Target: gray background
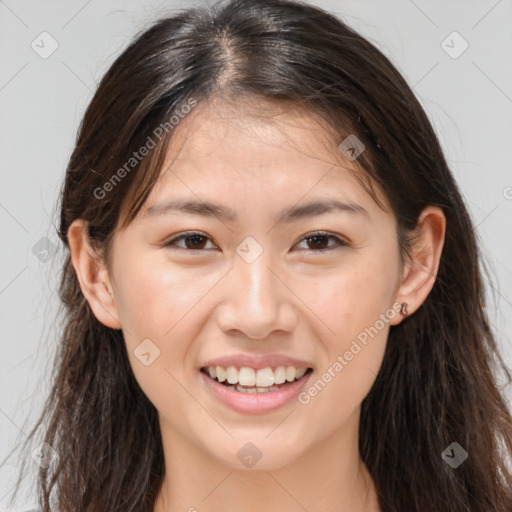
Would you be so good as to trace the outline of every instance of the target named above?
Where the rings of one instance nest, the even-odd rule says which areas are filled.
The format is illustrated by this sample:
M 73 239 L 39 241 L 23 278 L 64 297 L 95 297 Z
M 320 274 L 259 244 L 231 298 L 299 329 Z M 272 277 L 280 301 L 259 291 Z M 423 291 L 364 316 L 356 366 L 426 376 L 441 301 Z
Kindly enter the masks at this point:
M 51 364 L 56 342 L 57 276 L 64 252 L 57 246 L 55 203 L 81 117 L 101 76 L 135 33 L 149 26 L 152 21 L 195 2 L 132 0 L 33 1 L 0 0 L 0 173 L 0 221 L 2 240 L 0 275 L 1 344 L 0 371 L 0 461 L 18 441 L 23 440 L 40 409 L 51 382 Z M 445 0 L 350 1 L 340 0 L 313 2 L 336 13 L 379 47 L 394 63 L 414 89 L 438 133 L 449 162 L 469 206 L 493 279 L 487 283 L 490 300 L 488 309 L 508 364 L 512 367 L 512 170 L 512 69 L 509 51 L 512 46 L 512 2 L 508 0 L 449 1 Z M 0 471 L 0 511 L 7 510 L 7 496 L 17 477 L 16 454 Z M 47 59 L 39 54 L 52 48 L 50 37 L 39 35 L 46 30 L 59 46 Z M 35 504 L 28 481 L 26 505 Z M 459 57 L 465 39 L 469 46 Z M 29 459 L 29 466 L 35 471 L 36 463 Z M 450 35 L 455 30 L 463 37 Z

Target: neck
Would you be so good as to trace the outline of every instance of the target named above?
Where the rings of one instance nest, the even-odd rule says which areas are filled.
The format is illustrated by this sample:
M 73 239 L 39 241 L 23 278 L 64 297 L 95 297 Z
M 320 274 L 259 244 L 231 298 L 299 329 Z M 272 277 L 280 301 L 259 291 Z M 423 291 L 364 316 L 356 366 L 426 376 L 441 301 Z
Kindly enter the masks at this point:
M 358 452 L 358 418 L 353 418 L 343 431 L 336 431 L 327 439 L 303 452 L 290 463 L 276 468 L 258 469 L 258 463 L 251 469 L 240 470 L 224 464 L 165 424 L 161 424 L 166 472 L 153 512 L 238 512 L 242 507 L 245 512 L 283 512 L 321 512 L 380 512 L 374 483 Z

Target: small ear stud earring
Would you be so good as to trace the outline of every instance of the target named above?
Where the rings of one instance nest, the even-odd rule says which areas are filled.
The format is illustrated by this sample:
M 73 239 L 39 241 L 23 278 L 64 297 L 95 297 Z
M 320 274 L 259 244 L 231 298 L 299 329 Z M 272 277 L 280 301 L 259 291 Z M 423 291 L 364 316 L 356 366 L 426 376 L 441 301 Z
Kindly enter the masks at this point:
M 407 302 L 403 302 L 401 303 L 400 314 L 401 314 L 405 317 L 408 316 L 407 308 L 408 304 Z

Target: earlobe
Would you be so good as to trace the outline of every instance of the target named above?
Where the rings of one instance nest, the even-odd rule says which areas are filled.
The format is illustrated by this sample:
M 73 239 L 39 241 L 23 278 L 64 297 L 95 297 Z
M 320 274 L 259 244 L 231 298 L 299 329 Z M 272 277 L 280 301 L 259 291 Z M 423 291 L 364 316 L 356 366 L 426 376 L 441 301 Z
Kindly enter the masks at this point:
M 119 330 L 121 326 L 114 294 L 107 270 L 102 259 L 90 244 L 86 221 L 82 219 L 76 219 L 70 226 L 68 230 L 68 238 L 70 247 L 72 263 L 76 273 L 82 292 L 89 304 L 94 314 L 99 321 L 108 327 Z
M 405 315 L 401 313 L 390 323 L 394 325 L 400 323 L 405 316 L 410 316 L 418 309 L 425 300 L 432 289 L 436 279 L 443 247 L 446 227 L 446 219 L 440 207 L 428 206 L 422 210 L 418 219 L 417 226 L 411 238 L 410 259 L 404 266 L 403 276 L 397 291 L 395 300 L 400 303 L 407 303 Z

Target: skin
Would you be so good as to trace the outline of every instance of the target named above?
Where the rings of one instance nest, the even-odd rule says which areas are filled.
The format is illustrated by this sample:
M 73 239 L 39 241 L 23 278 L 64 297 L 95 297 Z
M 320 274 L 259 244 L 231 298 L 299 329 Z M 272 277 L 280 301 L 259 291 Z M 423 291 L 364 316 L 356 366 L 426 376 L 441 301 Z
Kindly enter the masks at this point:
M 271 119 L 258 116 L 250 109 L 219 104 L 199 105 L 175 130 L 161 177 L 136 219 L 114 237 L 111 268 L 107 268 L 88 243 L 83 219 L 75 220 L 69 231 L 72 260 L 84 294 L 97 318 L 111 328 L 122 329 L 134 376 L 159 413 L 167 472 L 154 509 L 158 512 L 183 511 L 297 511 L 379 512 L 374 484 L 357 450 L 361 402 L 370 390 L 382 361 L 390 326 L 403 321 L 395 306 L 407 301 L 410 316 L 423 303 L 434 283 L 445 234 L 445 219 L 440 209 L 428 206 L 420 215 L 411 261 L 400 261 L 394 213 L 382 210 L 352 176 L 355 163 L 344 158 L 334 137 L 310 115 L 291 109 L 277 112 Z M 256 414 L 238 413 L 216 400 L 200 379 L 199 369 L 208 358 L 239 353 L 259 354 L 278 352 L 310 362 L 316 382 L 351 346 L 354 339 L 395 305 L 393 316 L 319 393 L 306 404 L 295 400 L 273 412 Z M 178 212 L 146 215 L 148 207 L 172 197 L 221 203 L 237 212 L 237 222 Z M 328 197 L 356 203 L 364 208 L 368 215 L 336 211 L 287 223 L 274 220 L 286 207 Z M 147 367 L 134 355 L 134 349 L 147 337 L 160 349 L 160 356 Z M 264 250 L 257 260 L 249 264 L 236 253 L 237 246 L 250 235 Z M 248 442 L 254 443 L 263 456 L 251 470 L 243 465 L 236 454 Z M 349 243 L 324 253 L 314 248 L 336 247 L 336 239 L 323 238 L 324 246 L 305 241 L 304 236 L 322 229 Z M 165 241 L 190 229 L 205 235 L 198 250 L 185 238 L 166 248 Z

